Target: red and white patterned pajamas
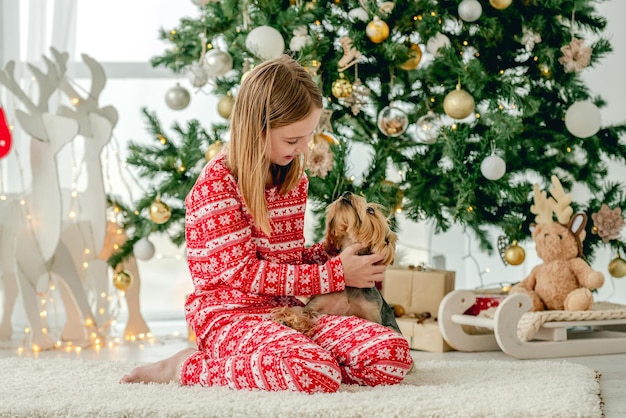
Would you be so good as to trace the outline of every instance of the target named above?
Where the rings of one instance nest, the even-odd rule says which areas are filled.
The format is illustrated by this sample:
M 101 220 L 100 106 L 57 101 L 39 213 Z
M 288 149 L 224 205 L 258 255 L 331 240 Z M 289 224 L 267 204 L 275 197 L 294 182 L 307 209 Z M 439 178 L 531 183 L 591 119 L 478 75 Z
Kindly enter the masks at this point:
M 322 316 L 310 337 L 270 320 L 270 312 L 278 306 L 303 304 L 296 297 L 344 290 L 343 269 L 339 257 L 329 259 L 321 244 L 304 248 L 304 215 L 307 196 L 308 180 L 305 176 L 297 187 L 285 195 L 279 195 L 277 187 L 268 187 L 265 194 L 273 230 L 270 238 L 255 226 L 237 187 L 236 181 L 225 165 L 223 153 L 206 166 L 186 200 L 186 232 L 189 266 L 195 290 L 189 297 L 185 308 L 187 320 L 196 335 L 198 350 L 183 363 L 179 381 L 185 385 L 223 386 L 240 389 L 290 390 L 310 393 L 336 391 L 342 382 L 365 385 L 395 384 L 401 382 L 412 363 L 408 343 L 401 335 L 386 327 L 356 317 Z

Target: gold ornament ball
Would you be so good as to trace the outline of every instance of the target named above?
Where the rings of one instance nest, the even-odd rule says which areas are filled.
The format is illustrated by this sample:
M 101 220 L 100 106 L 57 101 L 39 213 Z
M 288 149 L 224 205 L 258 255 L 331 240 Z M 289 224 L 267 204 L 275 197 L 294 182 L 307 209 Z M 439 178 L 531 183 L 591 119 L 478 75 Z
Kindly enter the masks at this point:
M 523 248 L 518 245 L 517 241 L 513 241 L 513 243 L 505 250 L 504 257 L 505 261 L 511 265 L 518 265 L 522 263 L 525 259 L 525 252 Z
M 133 282 L 133 278 L 131 274 L 123 270 L 122 271 L 115 273 L 113 277 L 113 283 L 116 288 L 120 290 L 125 291 L 130 288 Z
M 171 215 L 171 210 L 169 206 L 159 200 L 157 200 L 150 205 L 149 211 L 149 215 L 151 220 L 155 223 L 160 224 L 164 224 L 170 219 Z
M 409 58 L 404 63 L 400 65 L 400 68 L 406 71 L 413 70 L 417 68 L 421 60 L 422 56 L 422 51 L 418 44 L 410 44 Z
M 332 94 L 337 98 L 344 98 L 348 97 L 352 94 L 353 88 L 352 84 L 349 80 L 345 79 L 342 74 L 342 76 L 333 82 L 331 88 Z
M 389 27 L 386 22 L 375 16 L 373 20 L 366 25 L 366 34 L 371 41 L 375 43 L 381 43 L 388 38 L 390 32 Z
M 205 157 L 206 161 L 209 161 L 222 150 L 223 146 L 222 142 L 218 140 L 219 141 L 216 141 L 208 147 L 205 153 Z
M 444 100 L 443 105 L 445 113 L 452 118 L 459 120 L 467 117 L 474 112 L 475 106 L 475 102 L 472 96 L 467 92 L 457 87 L 457 89 L 447 94 Z
M 229 94 L 221 97 L 218 102 L 217 108 L 218 114 L 225 119 L 229 119 L 232 113 L 234 102 L 234 97 Z
M 490 5 L 496 9 L 501 10 L 503 10 L 507 8 L 511 5 L 512 1 L 513 0 L 489 0 Z
M 610 262 L 608 266 L 608 270 L 611 275 L 616 278 L 621 278 L 626 276 L 626 261 L 618 255 Z

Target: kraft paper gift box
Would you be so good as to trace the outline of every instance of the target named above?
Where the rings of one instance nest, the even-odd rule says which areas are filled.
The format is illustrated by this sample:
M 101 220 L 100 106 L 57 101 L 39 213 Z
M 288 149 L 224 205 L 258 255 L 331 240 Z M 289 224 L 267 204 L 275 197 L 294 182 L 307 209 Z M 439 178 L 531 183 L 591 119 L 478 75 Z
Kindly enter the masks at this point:
M 409 316 L 395 318 L 403 335 L 407 340 L 411 349 L 433 352 L 442 352 L 451 351 L 452 349 L 443 338 L 437 321 L 430 319 L 424 321 L 420 323 L 417 319 Z
M 453 350 L 442 337 L 437 320 L 439 305 L 444 296 L 455 288 L 455 272 L 443 270 L 423 270 L 404 268 L 388 268 L 380 291 L 389 305 L 400 306 L 404 309 L 405 315 L 396 319 L 402 333 L 412 349 L 434 352 L 443 352 Z M 428 311 L 430 318 L 421 321 L 415 316 Z
M 386 272 L 381 291 L 383 298 L 391 305 L 398 305 L 402 307 L 406 314 L 417 314 L 425 312 L 429 312 L 432 318 L 436 318 L 438 314 L 439 305 L 444 296 L 454 289 L 455 281 L 455 272 L 444 270 L 424 270 L 404 268 L 388 268 Z

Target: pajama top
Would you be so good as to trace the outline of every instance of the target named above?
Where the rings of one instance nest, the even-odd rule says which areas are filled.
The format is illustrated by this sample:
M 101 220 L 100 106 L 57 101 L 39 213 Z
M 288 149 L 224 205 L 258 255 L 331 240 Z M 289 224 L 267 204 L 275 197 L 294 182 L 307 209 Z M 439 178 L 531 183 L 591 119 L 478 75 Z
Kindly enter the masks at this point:
M 186 223 L 187 259 L 194 286 L 194 293 L 189 297 L 186 310 L 189 315 L 201 308 L 205 314 L 220 311 L 247 311 L 268 312 L 276 306 L 303 304 L 294 296 L 307 296 L 344 290 L 343 269 L 339 257 L 329 259 L 321 243 L 308 248 L 304 246 L 304 220 L 308 189 L 308 179 L 304 175 L 296 188 L 282 196 L 278 187 L 267 187 L 265 192 L 272 229 L 271 238 L 256 227 L 237 186 L 236 180 L 225 164 L 223 152 L 219 157 L 214 158 L 204 169 L 186 200 Z

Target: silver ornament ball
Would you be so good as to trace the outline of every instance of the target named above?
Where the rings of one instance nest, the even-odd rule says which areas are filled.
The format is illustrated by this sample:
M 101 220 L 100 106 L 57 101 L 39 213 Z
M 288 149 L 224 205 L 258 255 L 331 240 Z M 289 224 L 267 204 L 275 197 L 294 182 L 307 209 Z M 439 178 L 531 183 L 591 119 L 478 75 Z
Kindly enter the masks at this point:
M 168 107 L 174 110 L 181 110 L 185 108 L 189 105 L 191 97 L 189 92 L 185 88 L 181 86 L 177 83 L 174 87 L 170 88 L 166 93 L 165 97 L 165 101 Z
M 206 53 L 205 58 L 205 69 L 207 73 L 210 77 L 219 77 L 224 75 L 233 68 L 233 62 L 232 58 L 230 54 L 224 51 L 213 49 Z
M 149 239 L 144 237 L 140 239 L 134 244 L 133 249 L 133 253 L 135 257 L 140 260 L 148 260 L 152 258 L 155 253 L 155 247 L 153 243 Z

